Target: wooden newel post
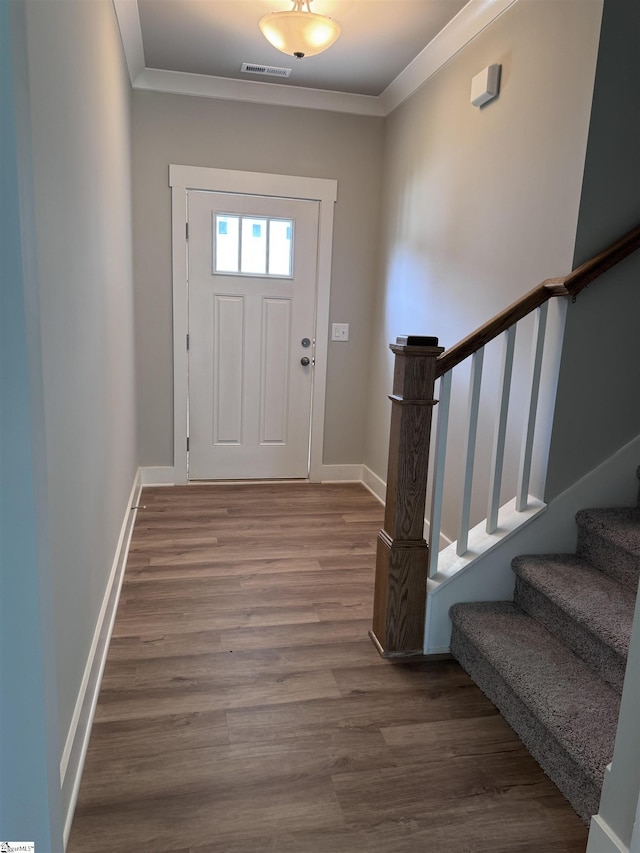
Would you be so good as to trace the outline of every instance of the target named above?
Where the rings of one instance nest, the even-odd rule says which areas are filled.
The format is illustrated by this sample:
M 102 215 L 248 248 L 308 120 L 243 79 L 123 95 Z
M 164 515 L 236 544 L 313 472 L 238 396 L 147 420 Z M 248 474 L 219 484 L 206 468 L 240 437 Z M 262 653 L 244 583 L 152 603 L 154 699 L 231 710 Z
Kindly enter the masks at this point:
M 432 413 L 437 401 L 433 400 L 437 357 L 443 352 L 437 338 L 409 336 L 400 338 L 389 347 L 395 354 L 395 359 L 389 451 L 384 528 L 378 533 L 373 624 L 370 636 L 384 657 L 422 655 L 425 615 L 429 552 L 423 535 Z

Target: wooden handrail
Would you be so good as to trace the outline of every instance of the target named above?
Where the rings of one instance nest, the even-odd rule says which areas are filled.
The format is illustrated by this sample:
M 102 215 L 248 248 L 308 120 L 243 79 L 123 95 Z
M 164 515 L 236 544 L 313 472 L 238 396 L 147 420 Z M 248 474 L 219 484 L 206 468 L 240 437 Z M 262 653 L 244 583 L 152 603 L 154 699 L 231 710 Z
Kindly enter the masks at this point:
M 518 321 L 523 318 L 550 298 L 551 294 L 546 290 L 544 284 L 540 284 L 526 294 L 451 348 L 445 351 L 438 359 L 436 365 L 436 379 L 459 364 Z
M 380 531 L 377 544 L 373 623 L 370 635 L 379 652 L 386 657 L 409 657 L 421 654 L 426 614 L 427 578 L 437 572 L 437 558 L 430 560 L 430 550 L 438 551 L 442 502 L 452 368 L 476 352 L 471 371 L 468 428 L 461 518 L 456 549 L 459 558 L 468 552 L 470 513 L 482 367 L 482 347 L 502 333 L 511 329 L 505 340 L 498 419 L 486 530 L 491 535 L 497 528 L 512 372 L 516 323 L 538 308 L 533 337 L 530 395 L 515 502 L 516 512 L 523 512 L 529 506 L 529 489 L 548 300 L 554 297 L 572 297 L 606 271 L 640 247 L 640 225 L 564 278 L 547 279 L 446 352 L 437 346 L 437 339 L 407 336 L 390 346 L 395 355 L 385 516 L 384 528 Z M 423 539 L 423 531 L 432 415 L 436 378 L 442 378 L 440 393 L 441 413 L 434 456 L 433 498 L 430 516 L 431 546 Z
M 441 355 L 436 361 L 436 378 L 439 378 L 542 304 L 552 297 L 563 296 L 574 296 L 609 269 L 640 248 L 640 226 L 637 226 L 611 245 L 564 277 L 547 279 Z

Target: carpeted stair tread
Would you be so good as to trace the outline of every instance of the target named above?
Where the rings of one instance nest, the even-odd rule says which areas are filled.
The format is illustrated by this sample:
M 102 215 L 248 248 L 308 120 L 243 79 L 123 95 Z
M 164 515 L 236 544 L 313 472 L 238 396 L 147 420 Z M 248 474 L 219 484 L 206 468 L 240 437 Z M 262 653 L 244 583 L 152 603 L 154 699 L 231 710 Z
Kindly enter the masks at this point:
M 612 756 L 620 697 L 616 691 L 599 678 L 581 661 L 543 627 L 510 602 L 479 602 L 453 605 L 450 611 L 453 624 L 452 652 L 492 701 L 502 691 L 493 684 L 482 683 L 477 674 L 486 668 L 475 664 L 483 659 L 515 695 L 517 701 L 511 709 L 497 706 L 537 759 L 540 748 L 545 751 L 547 745 L 528 742 L 518 725 L 519 714 L 517 703 L 521 703 L 568 755 L 570 759 L 599 790 L 606 766 Z M 455 651 L 457 631 L 475 651 L 475 659 L 470 661 L 468 651 L 459 658 Z M 578 812 L 584 816 L 585 811 L 573 800 L 565 784 L 564 791 Z M 540 740 L 539 732 L 533 739 Z
M 553 554 L 516 557 L 511 563 L 516 575 L 514 602 L 487 602 L 455 604 L 450 609 L 452 628 L 451 652 L 514 729 L 532 755 L 560 789 L 586 824 L 598 810 L 605 769 L 612 757 L 640 569 L 640 498 L 635 508 L 588 509 L 577 512 L 578 536 L 576 555 Z
M 628 650 L 635 603 L 635 596 L 632 591 L 574 555 L 562 555 L 548 554 L 520 556 L 513 559 L 512 564 L 517 576 L 533 587 L 566 613 L 569 618 L 582 625 L 600 641 L 610 647 L 626 659 Z M 551 630 L 545 621 L 545 627 Z
M 600 535 L 608 539 L 617 546 L 628 551 L 640 560 L 640 507 L 620 507 L 611 508 L 582 509 L 577 512 L 576 519 L 580 525 L 589 525 Z
M 636 591 L 640 572 L 640 507 L 630 507 L 604 509 L 581 509 L 575 516 L 579 528 L 577 554 L 597 568 Z

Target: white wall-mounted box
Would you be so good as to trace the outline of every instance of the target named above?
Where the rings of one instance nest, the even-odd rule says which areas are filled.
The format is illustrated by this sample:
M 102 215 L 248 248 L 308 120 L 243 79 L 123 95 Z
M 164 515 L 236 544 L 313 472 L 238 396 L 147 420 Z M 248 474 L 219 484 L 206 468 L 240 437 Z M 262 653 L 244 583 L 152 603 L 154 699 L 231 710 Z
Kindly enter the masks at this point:
M 487 67 L 473 77 L 471 89 L 471 104 L 478 107 L 482 106 L 494 98 L 499 92 L 501 64 L 494 64 Z

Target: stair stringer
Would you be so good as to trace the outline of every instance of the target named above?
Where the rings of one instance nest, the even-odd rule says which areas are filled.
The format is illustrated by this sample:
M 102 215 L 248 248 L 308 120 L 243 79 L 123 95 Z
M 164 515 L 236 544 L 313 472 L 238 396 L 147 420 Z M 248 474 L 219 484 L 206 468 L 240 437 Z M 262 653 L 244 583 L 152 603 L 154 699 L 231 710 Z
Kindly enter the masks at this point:
M 440 552 L 438 574 L 427 582 L 428 593 L 425 622 L 424 654 L 439 654 L 449 651 L 451 635 L 450 606 L 455 603 L 494 600 L 512 600 L 515 582 L 511 561 L 516 555 L 536 553 L 574 553 L 577 542 L 576 512 L 584 507 L 603 508 L 618 505 L 634 505 L 638 497 L 638 482 L 635 473 L 640 455 L 639 435 L 547 505 L 532 497 L 529 510 L 517 514 L 509 504 L 501 509 L 499 530 L 489 537 L 484 531 L 484 522 L 469 533 L 469 553 L 462 559 L 455 556 L 455 543 Z

